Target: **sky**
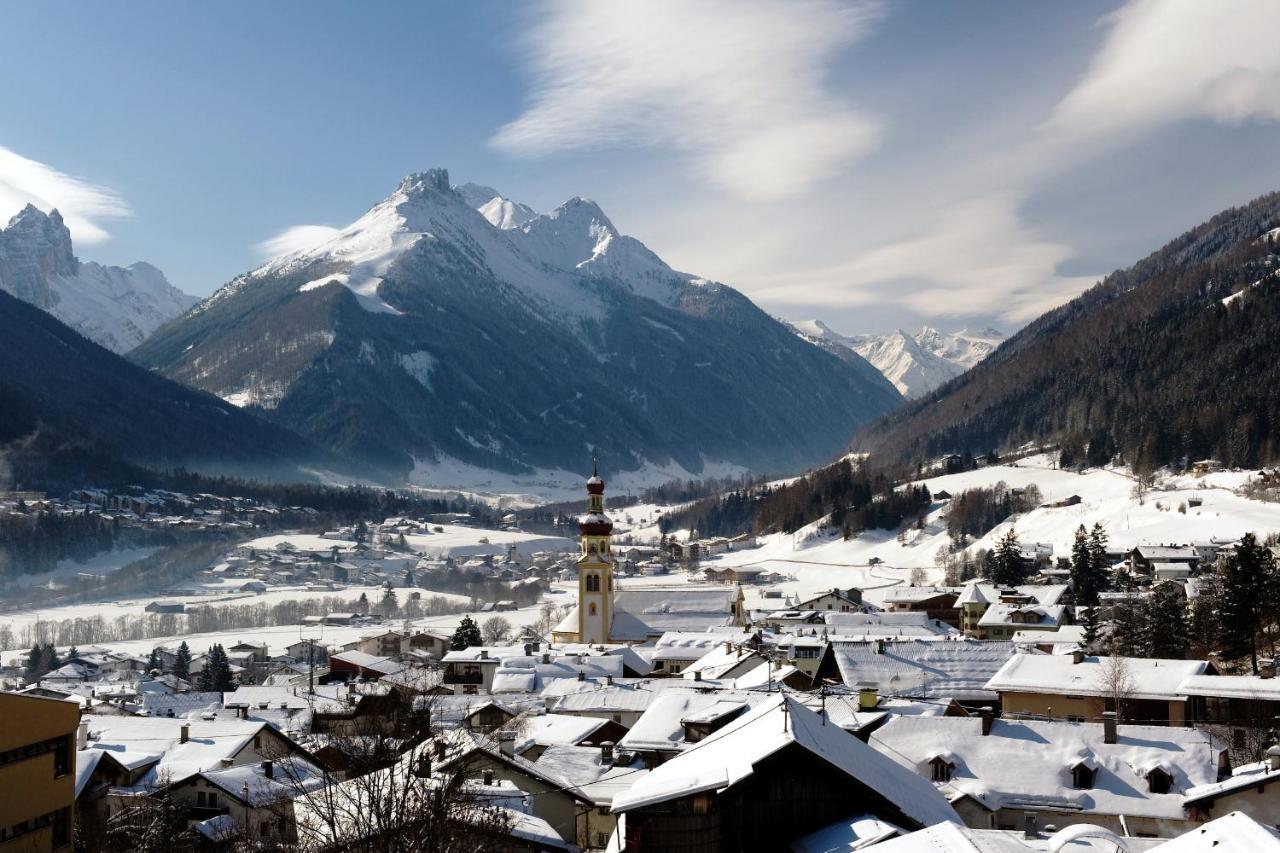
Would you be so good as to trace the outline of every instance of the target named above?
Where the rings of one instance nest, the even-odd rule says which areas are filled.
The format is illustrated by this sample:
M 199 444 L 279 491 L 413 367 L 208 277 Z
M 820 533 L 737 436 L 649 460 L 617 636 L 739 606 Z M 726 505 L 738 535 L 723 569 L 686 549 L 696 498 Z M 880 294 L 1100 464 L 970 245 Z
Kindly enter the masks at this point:
M 927 0 L 760 0 L 377 3 L 277 0 L 271 3 L 14 4 L 5 8 L 0 90 L 0 223 L 27 203 L 63 211 L 81 259 L 120 264 L 146 259 L 187 292 L 204 296 L 302 237 L 347 224 L 391 191 L 403 174 L 443 166 L 455 182 L 475 181 L 544 211 L 578 194 L 596 200 L 621 230 L 645 242 L 673 267 L 736 286 L 773 314 L 792 320 L 818 318 L 844 333 L 991 326 L 1011 331 L 1219 211 L 1280 187 L 1280 52 L 1273 43 L 1278 0 L 1166 0 L 938 3 Z

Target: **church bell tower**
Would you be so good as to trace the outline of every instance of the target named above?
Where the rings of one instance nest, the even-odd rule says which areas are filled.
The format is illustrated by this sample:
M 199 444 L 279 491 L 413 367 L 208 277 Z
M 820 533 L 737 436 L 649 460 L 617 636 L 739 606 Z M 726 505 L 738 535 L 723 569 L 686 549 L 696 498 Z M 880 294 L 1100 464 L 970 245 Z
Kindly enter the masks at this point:
M 587 482 L 588 501 L 586 514 L 579 518 L 581 556 L 578 561 L 579 605 L 578 640 L 583 643 L 595 644 L 608 642 L 612 616 L 612 562 L 611 545 L 612 522 L 605 513 L 604 498 L 604 481 L 598 476 L 598 468 L 593 464 L 593 475 Z

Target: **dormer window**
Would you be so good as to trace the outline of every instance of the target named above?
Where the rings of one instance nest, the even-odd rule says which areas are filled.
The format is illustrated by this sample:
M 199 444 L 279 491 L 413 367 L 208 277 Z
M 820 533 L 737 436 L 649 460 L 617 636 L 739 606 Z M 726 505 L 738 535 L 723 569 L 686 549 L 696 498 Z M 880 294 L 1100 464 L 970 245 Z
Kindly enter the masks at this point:
M 1073 787 L 1077 789 L 1089 789 L 1094 787 L 1096 775 L 1096 770 L 1083 763 L 1073 766 L 1072 771 Z
M 951 781 L 952 776 L 954 769 L 954 764 L 939 756 L 934 758 L 930 762 L 931 774 L 931 778 L 933 782 L 943 783 Z
M 1169 774 L 1165 771 L 1159 768 L 1155 768 L 1146 775 L 1150 793 L 1159 794 L 1167 794 L 1171 791 L 1172 780 Z

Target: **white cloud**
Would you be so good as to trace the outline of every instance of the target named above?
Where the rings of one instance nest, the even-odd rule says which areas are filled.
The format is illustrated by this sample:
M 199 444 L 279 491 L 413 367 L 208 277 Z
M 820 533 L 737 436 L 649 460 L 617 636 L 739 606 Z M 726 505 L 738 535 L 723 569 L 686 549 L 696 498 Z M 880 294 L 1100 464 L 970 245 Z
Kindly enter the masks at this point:
M 120 195 L 113 190 L 65 173 L 45 164 L 22 156 L 0 145 L 0 224 L 29 203 L 47 212 L 55 207 L 61 213 L 77 244 L 90 244 L 104 242 L 110 236 L 97 220 L 106 218 L 130 216 L 131 211 Z
M 1071 247 L 1044 237 L 1021 221 L 1018 214 L 1019 197 L 1012 193 L 1000 193 L 961 202 L 944 208 L 911 237 L 875 248 L 844 264 L 798 276 L 798 282 L 757 292 L 753 295 L 775 302 L 801 305 L 862 304 L 874 301 L 901 303 L 925 317 L 960 316 L 1000 316 L 1011 322 L 1024 322 L 1084 291 L 1099 279 L 1095 276 L 1063 276 L 1057 268 L 1075 254 Z
M 698 176 L 751 202 L 796 197 L 874 147 L 879 137 L 879 124 L 826 91 L 823 80 L 834 54 L 864 35 L 879 15 L 879 3 L 838 4 L 832 0 L 700 0 L 695 4 L 668 0 L 623 4 L 558 0 L 528 37 L 529 60 L 535 76 L 529 106 L 522 115 L 499 130 L 492 141 L 500 150 L 531 157 L 577 149 L 634 145 L 663 147 L 687 153 Z
M 259 243 L 255 247 L 265 259 L 275 258 L 320 245 L 338 234 L 340 229 L 324 225 L 296 225 L 272 237 Z
M 1102 20 L 1109 33 L 1082 79 L 1056 107 L 1046 129 L 1073 139 L 1083 137 L 1124 138 L 1130 134 L 1181 119 L 1204 118 L 1230 125 L 1252 120 L 1280 121 L 1280 54 L 1275 35 L 1278 8 L 1274 0 L 1133 0 Z

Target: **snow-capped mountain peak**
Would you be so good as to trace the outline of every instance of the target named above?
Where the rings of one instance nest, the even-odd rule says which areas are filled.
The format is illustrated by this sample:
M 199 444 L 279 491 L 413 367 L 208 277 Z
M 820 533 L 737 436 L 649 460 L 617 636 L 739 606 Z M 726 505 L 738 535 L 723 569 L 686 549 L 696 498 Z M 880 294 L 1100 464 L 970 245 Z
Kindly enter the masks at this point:
M 826 348 L 841 347 L 852 349 L 872 364 L 907 397 L 920 396 L 974 366 L 993 351 L 1004 338 L 1003 334 L 990 328 L 971 334 L 967 330 L 951 333 L 943 332 L 926 325 L 914 335 L 900 329 L 890 334 L 846 336 L 836 332 L 820 320 L 795 321 L 792 325 L 801 336 Z
M 379 294 L 379 287 L 406 254 L 434 243 L 465 247 L 469 259 L 482 265 L 499 280 L 532 297 L 551 313 L 594 316 L 600 311 L 597 297 L 582 288 L 586 279 L 607 280 L 638 295 L 669 304 L 679 286 L 693 282 L 693 277 L 675 272 L 637 240 L 621 235 L 597 203 L 577 196 L 545 214 L 535 214 L 529 207 L 506 199 L 491 188 L 473 184 L 451 187 L 446 169 L 435 169 L 406 176 L 392 194 L 326 241 L 270 261 L 212 298 L 225 298 L 253 280 L 299 272 L 316 265 L 318 276 L 299 285 L 303 293 L 335 283 L 348 287 L 369 311 L 397 313 Z
M 157 328 L 190 308 L 198 300 L 173 287 L 158 269 L 141 261 L 125 268 L 78 261 L 74 253 L 70 231 L 56 208 L 46 214 L 29 203 L 0 230 L 0 289 L 45 310 L 90 339 L 114 351 L 123 353 L 138 345 Z

